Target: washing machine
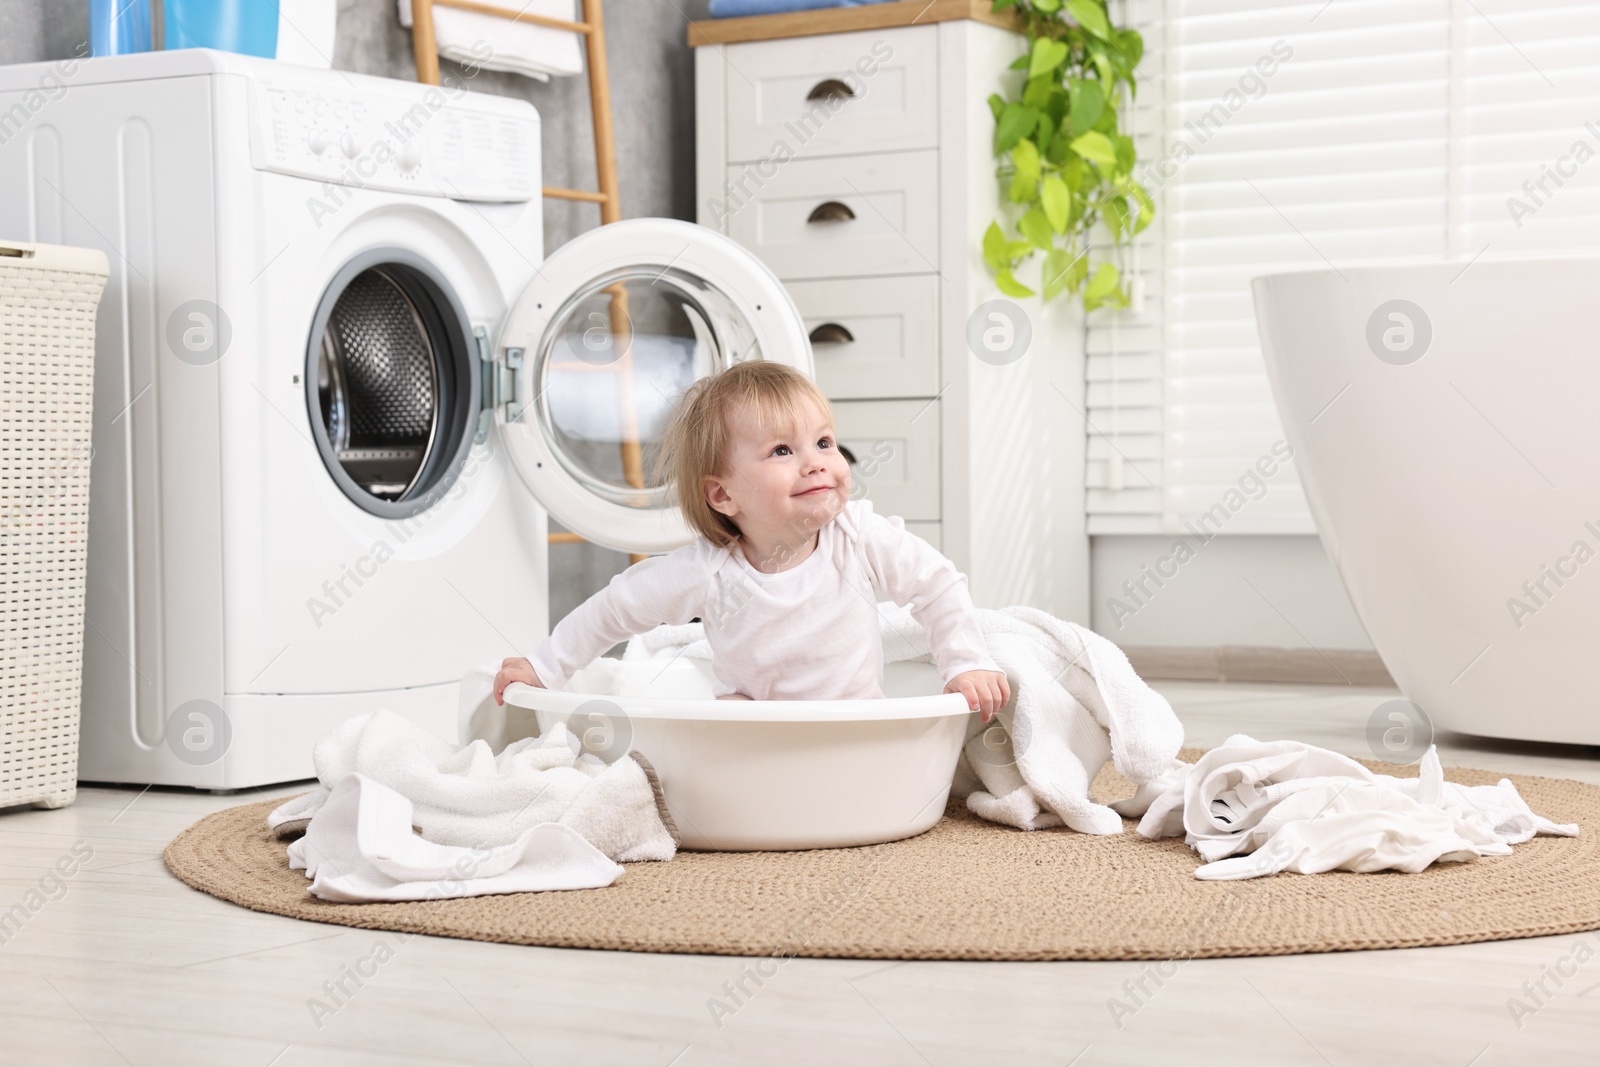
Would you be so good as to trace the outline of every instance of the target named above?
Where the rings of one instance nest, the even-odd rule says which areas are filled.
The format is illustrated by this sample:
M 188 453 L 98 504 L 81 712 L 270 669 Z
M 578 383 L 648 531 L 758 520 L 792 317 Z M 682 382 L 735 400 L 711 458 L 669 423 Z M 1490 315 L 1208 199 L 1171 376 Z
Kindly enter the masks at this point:
M 532 651 L 548 631 L 548 520 L 613 549 L 655 554 L 688 542 L 688 526 L 668 501 L 653 466 L 661 429 L 677 397 L 694 379 L 746 358 L 778 359 L 812 374 L 810 347 L 796 305 L 755 257 L 714 231 L 675 220 L 632 220 L 599 228 L 542 257 L 539 114 L 526 102 L 199 49 L 0 68 L 0 237 L 104 249 L 112 268 L 97 322 L 89 534 L 79 778 L 87 781 L 152 783 L 226 790 L 311 777 L 313 743 L 348 716 L 386 708 L 453 740 L 461 675 L 476 663 Z

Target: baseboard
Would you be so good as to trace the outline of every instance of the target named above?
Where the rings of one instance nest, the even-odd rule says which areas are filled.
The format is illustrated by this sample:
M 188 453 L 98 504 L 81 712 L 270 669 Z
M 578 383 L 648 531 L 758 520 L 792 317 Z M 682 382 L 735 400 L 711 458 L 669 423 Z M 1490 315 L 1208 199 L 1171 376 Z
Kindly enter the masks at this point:
M 1198 681 L 1307 684 L 1341 684 L 1394 687 L 1394 681 L 1375 650 L 1328 650 L 1225 646 L 1210 648 L 1172 647 L 1128 647 L 1123 649 L 1140 676 L 1149 680 L 1194 680 Z

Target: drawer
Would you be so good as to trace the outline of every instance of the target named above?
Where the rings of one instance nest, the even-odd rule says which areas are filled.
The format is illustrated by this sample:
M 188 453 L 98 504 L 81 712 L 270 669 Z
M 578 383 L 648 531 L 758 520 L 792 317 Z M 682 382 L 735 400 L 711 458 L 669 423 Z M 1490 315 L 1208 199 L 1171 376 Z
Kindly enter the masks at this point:
M 938 273 L 937 151 L 788 160 L 765 180 L 734 187 L 739 168 L 729 168 L 729 198 L 725 214 L 728 234 L 757 254 L 782 279 L 835 278 L 849 274 Z
M 829 399 L 932 397 L 938 394 L 939 366 L 937 341 L 938 275 L 798 281 L 786 285 L 798 306 L 812 342 L 817 382 Z
M 936 400 L 893 400 L 889 401 L 840 401 L 832 404 L 838 441 L 852 451 L 857 461 L 852 470 L 852 499 L 871 499 L 877 514 L 898 515 L 907 520 L 936 521 L 940 518 L 940 402 Z
M 907 531 L 920 537 L 937 549 L 942 550 L 941 524 L 937 522 L 915 521 L 909 521 L 904 524 Z
M 785 157 L 930 148 L 938 145 L 937 29 L 931 25 L 886 30 L 835 34 L 733 44 L 723 49 L 727 68 L 727 157 L 730 162 L 745 163 Z

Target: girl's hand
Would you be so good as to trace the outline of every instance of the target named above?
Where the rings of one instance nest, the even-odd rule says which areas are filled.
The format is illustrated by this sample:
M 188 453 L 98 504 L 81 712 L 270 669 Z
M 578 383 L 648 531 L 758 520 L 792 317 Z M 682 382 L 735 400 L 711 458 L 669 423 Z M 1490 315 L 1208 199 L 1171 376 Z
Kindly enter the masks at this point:
M 950 693 L 958 692 L 966 697 L 970 708 L 981 713 L 981 721 L 987 723 L 1010 699 L 1011 694 L 1007 677 L 1002 671 L 972 670 L 955 675 L 946 686 L 943 692 Z
M 497 705 L 504 705 L 503 692 L 508 685 L 514 682 L 520 682 L 533 686 L 543 688 L 545 687 L 534 671 L 530 662 L 525 658 L 515 657 L 505 659 L 494 681 L 494 695 Z

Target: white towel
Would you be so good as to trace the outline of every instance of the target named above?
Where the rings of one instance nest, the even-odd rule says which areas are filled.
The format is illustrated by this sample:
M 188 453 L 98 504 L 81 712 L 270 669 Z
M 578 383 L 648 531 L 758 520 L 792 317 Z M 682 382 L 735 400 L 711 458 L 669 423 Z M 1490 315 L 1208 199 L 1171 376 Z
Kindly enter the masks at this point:
M 572 76 L 584 71 L 583 42 L 576 33 L 474 12 L 434 6 L 434 29 L 438 55 L 466 66 L 510 72 L 545 81 L 553 76 Z M 577 0 L 480 0 L 515 15 L 523 12 L 570 21 L 578 21 Z M 411 0 L 397 0 L 400 23 L 406 28 L 413 25 Z
M 974 714 L 952 790 L 980 817 L 1029 830 L 1062 825 L 1086 833 L 1111 834 L 1123 832 L 1118 812 L 1089 799 L 1089 785 L 1108 759 L 1137 786 L 1168 774 L 1183 740 L 1182 727 L 1167 701 L 1139 678 L 1117 646 L 1091 631 L 1029 607 L 1012 607 L 1001 610 L 976 610 L 990 655 L 1007 674 L 1014 690 L 1014 708 L 986 727 Z M 622 658 L 711 657 L 700 623 L 662 626 L 631 639 Z M 885 659 L 932 662 L 927 635 L 905 606 L 879 603 Z
M 1208 863 L 1195 871 L 1203 879 L 1249 878 L 1288 870 L 1309 874 L 1332 869 L 1419 871 L 1438 861 L 1474 861 L 1481 856 L 1503 855 L 1536 833 L 1575 836 L 1577 825 L 1555 823 L 1532 812 L 1510 781 L 1474 788 L 1444 781 L 1436 749 L 1430 746 L 1414 779 L 1381 775 L 1338 753 L 1291 740 L 1263 742 L 1242 734 L 1232 736 L 1192 765 L 1177 764 L 1118 809 L 1129 815 L 1144 813 L 1137 830 L 1148 838 L 1181 836 Z
M 301 838 L 288 845 L 289 866 L 313 880 L 308 891 L 322 899 L 345 902 L 426 900 L 505 893 L 596 888 L 611 885 L 624 871 L 572 828 L 551 821 L 524 828 L 514 840 L 496 847 L 473 848 L 432 843 L 413 832 L 414 806 L 405 796 L 362 774 L 355 773 L 338 780 Z
M 519 740 L 496 755 L 482 739 L 463 747 L 436 737 L 393 712 L 380 711 L 349 718 L 316 743 L 312 758 L 321 788 L 285 803 L 268 815 L 268 826 L 281 837 L 315 827 L 334 790 L 352 776 L 362 776 L 399 794 L 414 807 L 410 818 L 424 840 L 435 845 L 482 850 L 515 844 L 530 827 L 559 822 L 613 861 L 668 860 L 676 853 L 676 834 L 652 769 L 637 752 L 607 764 L 581 749 L 561 724 L 542 737 Z M 338 855 L 362 851 L 351 820 L 344 824 L 345 846 L 324 845 L 323 854 Z

